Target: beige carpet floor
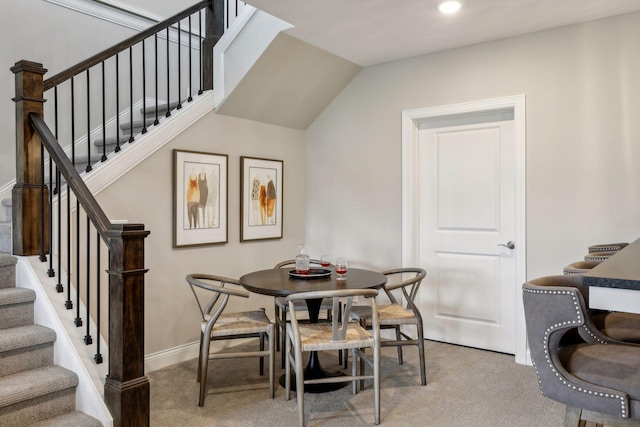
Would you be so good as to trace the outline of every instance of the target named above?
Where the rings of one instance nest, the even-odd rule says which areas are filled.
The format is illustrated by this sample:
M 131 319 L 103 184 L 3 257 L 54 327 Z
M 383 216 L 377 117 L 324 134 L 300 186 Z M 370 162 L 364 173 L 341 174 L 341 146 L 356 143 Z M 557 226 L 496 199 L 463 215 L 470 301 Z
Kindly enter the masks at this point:
M 381 425 L 404 426 L 455 427 L 459 426 L 514 427 L 540 426 L 553 427 L 563 425 L 564 406 L 541 395 L 533 368 L 515 363 L 514 356 L 436 342 L 427 341 L 426 349 L 427 367 L 427 385 L 421 387 L 417 365 L 417 352 L 412 346 L 405 349 L 405 365 L 397 365 L 395 348 L 383 348 L 381 390 Z M 199 385 L 196 381 L 196 359 L 148 373 L 151 389 L 151 427 L 195 427 L 296 426 L 298 422 L 295 395 L 287 402 L 284 397 L 284 389 L 277 384 L 275 400 L 268 399 L 268 379 L 258 375 L 258 359 L 221 360 L 210 363 L 207 395 L 204 408 L 198 406 Z M 327 427 L 373 425 L 373 389 L 369 386 L 355 396 L 350 393 L 350 387 L 329 393 L 305 395 L 307 425 Z M 327 369 L 339 369 L 335 352 L 321 353 L 321 362 Z M 285 372 L 279 366 L 279 353 L 276 364 L 276 379 Z

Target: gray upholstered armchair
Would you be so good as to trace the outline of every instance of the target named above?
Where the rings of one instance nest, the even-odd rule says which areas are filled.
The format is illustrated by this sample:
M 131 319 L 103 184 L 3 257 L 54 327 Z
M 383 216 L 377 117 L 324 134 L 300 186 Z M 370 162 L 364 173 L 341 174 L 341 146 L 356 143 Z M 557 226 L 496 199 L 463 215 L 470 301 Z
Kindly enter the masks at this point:
M 567 405 L 565 426 L 578 426 L 580 421 L 591 421 L 609 426 L 640 426 L 640 347 L 633 345 L 599 342 L 573 344 L 562 346 L 561 339 L 566 332 L 576 328 L 583 328 L 589 318 L 583 295 L 572 283 L 582 286 L 578 276 L 550 276 L 529 281 L 523 285 L 523 297 L 527 329 L 527 334 L 531 357 L 538 379 L 541 392 L 547 397 Z

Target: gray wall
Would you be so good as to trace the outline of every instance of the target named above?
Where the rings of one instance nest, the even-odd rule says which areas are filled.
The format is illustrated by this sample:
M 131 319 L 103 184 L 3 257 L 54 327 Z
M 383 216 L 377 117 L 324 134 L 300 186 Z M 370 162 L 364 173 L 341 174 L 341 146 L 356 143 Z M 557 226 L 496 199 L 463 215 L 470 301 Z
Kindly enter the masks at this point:
M 45 79 L 134 34 L 132 30 L 110 23 L 40 0 L 10 0 L 11 5 L 5 5 L 0 16 L 0 62 L 0 117 L 4 117 L 0 131 L 0 189 L 15 178 L 15 106 L 12 99 L 15 95 L 14 76 L 10 69 L 17 61 L 26 60 L 42 63 L 49 73 L 45 74 Z
M 190 273 L 205 273 L 235 278 L 252 271 L 274 267 L 277 262 L 294 257 L 298 250 L 298 244 L 304 241 L 305 208 L 304 203 L 305 174 L 304 159 L 304 132 L 216 114 L 212 111 L 187 130 L 98 195 L 97 200 L 111 219 L 124 219 L 136 223 L 142 222 L 151 233 L 146 240 L 145 264 L 149 271 L 146 276 L 145 320 L 147 327 L 145 331 L 145 344 L 147 354 L 194 342 L 199 339 L 199 312 L 184 276 Z M 228 243 L 212 246 L 172 249 L 172 153 L 173 149 L 228 154 Z M 240 211 L 240 156 L 284 160 L 283 213 L 284 224 L 283 239 L 239 243 Z M 273 298 L 252 294 L 249 300 L 236 299 L 230 308 L 240 310 L 264 306 L 273 317 Z
M 583 257 L 589 244 L 634 240 L 640 236 L 640 52 L 640 13 L 607 19 L 365 68 L 306 131 L 307 193 L 307 242 L 310 249 L 349 256 L 358 263 L 379 268 L 388 268 L 401 265 L 401 111 L 467 102 L 521 94 L 526 95 L 527 277 L 560 273 L 564 266 Z

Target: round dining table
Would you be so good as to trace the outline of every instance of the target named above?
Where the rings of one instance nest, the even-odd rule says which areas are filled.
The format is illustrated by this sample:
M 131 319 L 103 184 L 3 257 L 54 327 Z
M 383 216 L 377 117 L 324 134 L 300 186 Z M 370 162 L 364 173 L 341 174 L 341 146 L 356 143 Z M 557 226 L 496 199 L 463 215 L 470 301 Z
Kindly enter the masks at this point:
M 334 268 L 329 268 L 332 274 L 321 277 L 310 276 L 306 278 L 293 277 L 289 274 L 294 268 L 275 268 L 244 274 L 239 280 L 243 287 L 251 292 L 276 297 L 285 297 L 291 294 L 300 292 L 345 289 L 380 289 L 388 282 L 385 275 L 371 270 L 351 268 L 347 272 L 345 280 L 338 280 Z M 321 366 L 317 351 L 312 351 L 304 373 L 305 379 L 315 379 L 339 375 L 338 373 L 330 373 Z M 343 387 L 349 383 L 339 383 L 313 384 L 305 386 L 305 392 L 320 393 L 335 390 Z M 317 323 L 322 299 L 307 299 L 306 301 L 308 309 L 310 323 Z M 280 379 L 280 384 L 284 386 L 285 379 L 283 375 Z M 292 380 L 292 390 L 295 390 L 295 380 Z

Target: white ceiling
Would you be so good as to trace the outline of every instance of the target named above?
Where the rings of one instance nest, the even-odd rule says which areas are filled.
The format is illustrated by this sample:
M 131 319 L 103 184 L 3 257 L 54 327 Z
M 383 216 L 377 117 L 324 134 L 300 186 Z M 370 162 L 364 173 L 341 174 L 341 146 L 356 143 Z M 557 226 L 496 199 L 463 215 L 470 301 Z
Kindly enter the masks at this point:
M 640 0 L 462 0 L 463 8 L 454 16 L 444 16 L 436 9 L 441 0 L 248 0 L 249 4 L 294 25 L 287 33 L 301 40 L 362 66 L 366 66 L 480 43 L 636 11 L 640 11 Z

